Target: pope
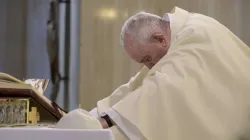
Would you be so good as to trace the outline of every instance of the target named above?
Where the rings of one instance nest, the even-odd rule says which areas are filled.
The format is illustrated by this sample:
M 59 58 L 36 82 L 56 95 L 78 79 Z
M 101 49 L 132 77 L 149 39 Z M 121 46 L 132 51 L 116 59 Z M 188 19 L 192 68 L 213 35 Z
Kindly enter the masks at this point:
M 122 85 L 118 88 L 109 96 L 97 102 L 97 107 L 89 112 L 99 120 L 103 128 L 107 128 L 112 129 L 115 139 L 120 140 L 124 139 L 139 140 L 227 140 L 247 139 L 250 138 L 248 134 L 250 124 L 249 120 L 250 110 L 250 48 L 244 43 L 226 27 L 211 17 L 196 13 L 191 13 L 176 6 L 171 13 L 167 13 L 162 17 L 148 13 L 142 12 L 136 14 L 128 19 L 124 24 L 121 31 L 121 43 L 129 56 L 136 62 L 145 64 L 141 71 L 136 74 L 127 84 Z

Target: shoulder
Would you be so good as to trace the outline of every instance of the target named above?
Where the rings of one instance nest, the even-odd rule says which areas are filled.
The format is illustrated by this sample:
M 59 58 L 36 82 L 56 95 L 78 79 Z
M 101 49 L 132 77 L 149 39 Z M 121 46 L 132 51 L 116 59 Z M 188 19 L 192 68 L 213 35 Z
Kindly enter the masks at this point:
M 201 47 L 208 46 L 210 49 L 214 41 L 217 40 L 220 38 L 220 33 L 217 33 L 222 31 L 221 28 L 218 27 L 217 22 L 212 19 L 208 19 L 210 18 L 202 15 L 199 15 L 199 13 L 197 18 L 196 16 L 198 15 L 194 14 L 190 16 L 190 17 L 187 21 L 182 28 L 182 30 L 177 34 L 176 35 L 174 40 L 175 40 L 171 45 L 171 46 L 173 49 L 181 47 L 190 47 L 199 46 Z
M 169 51 L 170 52 L 178 50 L 178 51 L 183 50 L 183 51 L 188 50 L 195 48 L 200 49 L 200 48 L 204 48 L 206 47 L 211 48 L 212 42 L 211 37 L 213 36 L 208 32 L 207 32 L 206 28 L 199 25 L 198 26 L 192 25 L 188 25 L 190 26 L 187 26 L 180 32 L 175 36 L 175 40 L 171 45 Z

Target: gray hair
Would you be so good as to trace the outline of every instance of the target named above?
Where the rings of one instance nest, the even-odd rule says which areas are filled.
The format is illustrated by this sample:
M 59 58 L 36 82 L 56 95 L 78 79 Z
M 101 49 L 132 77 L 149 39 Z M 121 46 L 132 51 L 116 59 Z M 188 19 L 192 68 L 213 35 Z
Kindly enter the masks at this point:
M 124 24 L 121 31 L 120 37 L 120 41 L 121 45 L 124 45 L 124 38 L 126 34 L 132 36 L 137 42 L 142 44 L 149 40 L 153 34 L 157 32 L 161 32 L 165 29 L 167 29 L 166 23 L 170 23 L 164 20 L 160 17 L 156 15 L 144 12 L 139 12 L 128 19 Z

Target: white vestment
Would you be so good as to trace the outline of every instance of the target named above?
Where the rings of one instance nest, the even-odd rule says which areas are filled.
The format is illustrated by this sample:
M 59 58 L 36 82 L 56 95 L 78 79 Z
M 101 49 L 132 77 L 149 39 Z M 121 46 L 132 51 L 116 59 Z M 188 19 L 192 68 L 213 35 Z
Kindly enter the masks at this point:
M 138 134 L 136 139 L 159 140 L 236 140 L 247 136 L 248 127 L 250 123 L 248 122 L 250 98 L 250 49 L 237 37 L 232 32 L 215 20 L 209 17 L 200 14 L 190 13 L 177 7 L 175 7 L 171 14 L 171 20 L 170 24 L 171 32 L 171 45 L 167 55 L 166 55 L 150 70 L 145 67 L 134 77 L 126 84 L 118 88 L 108 97 L 102 100 L 97 103 L 97 110 L 99 114 L 107 111 L 111 109 L 115 110 L 119 116 L 120 121 L 116 122 L 117 126 L 111 128 L 117 140 L 120 140 L 128 138 L 133 139 L 127 130 L 132 130 Z M 122 122 L 123 127 L 118 126 Z

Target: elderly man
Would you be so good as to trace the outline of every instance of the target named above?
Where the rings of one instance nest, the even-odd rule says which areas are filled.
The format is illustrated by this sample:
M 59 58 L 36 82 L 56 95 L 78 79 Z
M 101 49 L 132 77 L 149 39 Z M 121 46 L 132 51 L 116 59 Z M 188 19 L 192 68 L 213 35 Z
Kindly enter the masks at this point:
M 152 14 L 142 12 L 138 13 L 127 20 L 122 28 L 121 35 L 121 41 L 128 55 L 137 62 L 145 64 L 144 68 L 126 84 L 118 88 L 108 97 L 98 102 L 96 108 L 91 111 L 99 120 L 104 128 L 111 128 L 115 135 L 116 139 L 146 140 L 227 140 L 248 139 L 250 107 L 250 49 L 237 37 L 224 26 L 212 18 L 196 13 L 190 13 L 182 9 L 175 7 L 172 12 L 165 14 L 163 18 Z

